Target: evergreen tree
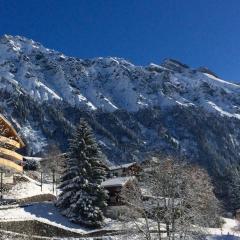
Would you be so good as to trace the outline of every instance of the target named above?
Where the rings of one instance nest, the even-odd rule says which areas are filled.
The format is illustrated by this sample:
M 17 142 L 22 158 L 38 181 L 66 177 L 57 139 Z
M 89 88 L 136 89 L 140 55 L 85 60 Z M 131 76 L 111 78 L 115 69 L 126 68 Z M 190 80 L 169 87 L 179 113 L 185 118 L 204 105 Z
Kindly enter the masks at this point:
M 69 218 L 73 222 L 84 225 L 88 227 L 98 227 L 102 226 L 103 220 L 104 218 L 102 210 L 106 205 L 106 200 L 107 196 L 106 193 L 101 186 L 101 182 L 105 179 L 105 171 L 102 162 L 102 154 L 93 136 L 92 131 L 88 124 L 84 120 L 80 120 L 80 124 L 77 128 L 73 138 L 70 141 L 69 152 L 67 156 L 67 166 L 66 171 L 61 180 L 60 188 L 62 191 L 57 201 L 56 205 L 60 209 L 62 214 Z

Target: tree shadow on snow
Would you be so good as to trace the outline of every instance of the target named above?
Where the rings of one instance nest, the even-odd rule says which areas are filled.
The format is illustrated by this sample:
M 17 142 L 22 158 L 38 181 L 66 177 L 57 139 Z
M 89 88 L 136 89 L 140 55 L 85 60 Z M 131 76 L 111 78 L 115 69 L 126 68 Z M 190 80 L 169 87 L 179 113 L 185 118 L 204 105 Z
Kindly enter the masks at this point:
M 87 231 L 87 229 L 80 226 L 69 221 L 68 218 L 65 217 L 61 215 L 57 208 L 55 207 L 53 203 L 36 203 L 36 204 L 25 206 L 23 207 L 24 211 L 25 211 L 31 214 L 35 220 L 38 220 L 37 218 L 40 218 L 39 221 L 45 222 L 46 223 L 51 222 L 50 224 L 52 223 L 59 224 L 64 227 L 71 228 L 76 230 L 80 230 Z
M 228 234 L 226 235 L 215 235 L 207 237 L 208 240 L 240 240 L 240 237 L 233 235 Z

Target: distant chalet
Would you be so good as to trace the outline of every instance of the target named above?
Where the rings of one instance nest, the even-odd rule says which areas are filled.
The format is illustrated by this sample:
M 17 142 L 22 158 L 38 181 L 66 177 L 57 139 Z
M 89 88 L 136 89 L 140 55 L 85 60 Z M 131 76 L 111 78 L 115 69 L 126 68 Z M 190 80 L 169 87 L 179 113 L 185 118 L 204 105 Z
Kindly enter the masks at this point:
M 109 172 L 110 176 L 120 177 L 131 176 L 138 176 L 142 169 L 140 165 L 136 162 L 131 162 L 133 163 L 129 163 L 117 166 L 113 166 L 109 167 Z
M 105 166 L 107 173 L 107 178 L 101 185 L 102 187 L 108 191 L 108 205 L 115 206 L 119 205 L 123 205 L 123 202 L 120 195 L 121 195 L 121 191 L 125 188 L 130 188 L 137 184 L 137 178 L 142 170 L 142 167 L 136 162 L 131 162 L 133 163 L 129 163 L 116 166 L 109 166 L 105 165 Z
M 137 181 L 136 177 L 132 176 L 127 176 L 129 177 L 119 177 L 108 179 L 103 182 L 102 182 L 101 186 L 108 191 L 108 205 L 123 205 L 123 202 L 121 198 L 121 192 L 123 189 L 124 188 L 131 188 Z
M 13 170 L 18 172 L 22 172 L 23 170 L 23 156 L 14 151 L 18 149 L 22 148 L 26 145 L 24 143 L 16 131 L 8 120 L 1 114 L 0 115 L 0 169 L 5 169 Z

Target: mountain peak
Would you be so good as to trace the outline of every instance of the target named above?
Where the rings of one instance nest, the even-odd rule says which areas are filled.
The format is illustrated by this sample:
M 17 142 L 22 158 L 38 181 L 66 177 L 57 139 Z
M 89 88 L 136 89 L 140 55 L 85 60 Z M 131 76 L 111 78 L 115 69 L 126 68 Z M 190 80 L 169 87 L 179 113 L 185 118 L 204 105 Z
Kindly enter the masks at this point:
M 5 52 L 11 52 L 17 54 L 21 53 L 28 54 L 34 50 L 39 50 L 45 52 L 49 51 L 50 50 L 44 47 L 39 43 L 27 38 L 20 36 L 17 35 L 15 36 L 4 34 L 6 35 L 1 36 L 0 39 L 0 45 L 4 45 L 4 46 Z
M 200 72 L 209 74 L 217 78 L 219 78 L 219 76 L 214 72 L 208 68 L 206 67 L 200 67 L 196 69 L 196 70 Z
M 180 62 L 180 61 L 174 59 L 168 58 L 166 58 L 161 65 L 161 66 L 174 71 L 179 71 L 184 69 L 188 69 L 189 67 L 189 66 L 185 64 Z

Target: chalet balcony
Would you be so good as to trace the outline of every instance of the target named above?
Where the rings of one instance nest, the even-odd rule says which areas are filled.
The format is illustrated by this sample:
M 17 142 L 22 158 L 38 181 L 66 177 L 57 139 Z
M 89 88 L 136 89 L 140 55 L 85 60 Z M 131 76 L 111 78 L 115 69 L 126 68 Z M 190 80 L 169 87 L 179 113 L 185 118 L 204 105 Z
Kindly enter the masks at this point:
M 19 165 L 16 163 L 10 160 L 5 159 L 0 157 L 0 166 L 3 166 L 7 168 L 14 169 L 16 171 L 21 172 L 23 171 L 23 167 L 20 165 Z
M 5 148 L 6 147 L 10 149 L 19 149 L 20 147 L 20 143 L 12 139 L 8 138 L 4 136 L 0 136 L 0 146 Z
M 18 153 L 14 151 L 25 146 L 24 143 L 11 124 L 4 116 L 0 114 L 0 167 L 7 168 L 20 172 L 24 171 L 22 165 L 23 157 Z
M 10 160 L 17 161 L 22 161 L 23 159 L 22 155 L 19 154 L 11 150 L 1 147 L 0 148 L 0 157 Z

